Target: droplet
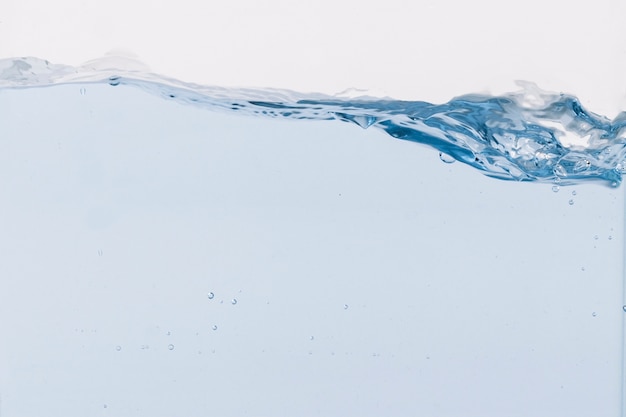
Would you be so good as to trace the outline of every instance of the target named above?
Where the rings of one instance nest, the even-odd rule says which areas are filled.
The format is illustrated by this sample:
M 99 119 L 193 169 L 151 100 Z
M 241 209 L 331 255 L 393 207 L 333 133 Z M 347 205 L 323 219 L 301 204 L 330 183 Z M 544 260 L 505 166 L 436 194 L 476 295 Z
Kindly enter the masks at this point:
M 574 200 L 572 199 L 569 200 L 569 205 L 574 205 Z
M 237 303 L 237 299 L 233 298 L 231 301 L 232 306 L 233 305 L 236 305 Z
M 168 347 L 168 349 L 171 350 L 169 351 L 174 350 L 174 346 L 173 344 L 169 344 Z
M 455 162 L 456 160 L 456 159 L 449 155 L 445 153 L 441 152 L 439 152 L 439 157 L 441 161 L 447 164 L 451 164 Z
M 344 308 L 343 306 L 344 310 L 347 310 L 349 308 L 348 304 L 344 304 Z
M 84 88 L 80 88 L 80 94 L 84 96 L 86 92 L 86 89 Z
M 212 328 L 214 331 L 218 329 L 218 326 L 217 325 L 213 325 Z
M 210 299 L 212 300 L 214 297 L 215 296 L 213 292 L 209 292 L 207 296 L 209 300 Z
M 555 193 L 557 193 L 560 189 L 561 188 L 557 185 L 553 185 L 552 187 L 552 191 Z
M 576 190 L 573 190 L 571 194 L 574 196 L 578 195 L 577 194 Z
M 119 350 L 120 352 L 122 348 L 121 347 L 121 346 L 117 345 L 115 348 L 115 350 L 119 352 Z

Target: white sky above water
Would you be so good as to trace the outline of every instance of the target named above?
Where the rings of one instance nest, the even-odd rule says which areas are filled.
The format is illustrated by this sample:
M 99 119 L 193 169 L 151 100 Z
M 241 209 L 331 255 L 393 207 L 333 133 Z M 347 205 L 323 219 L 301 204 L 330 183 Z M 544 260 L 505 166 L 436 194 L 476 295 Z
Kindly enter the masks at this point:
M 626 30 L 620 17 L 626 15 L 626 3 L 618 0 L 600 0 L 593 3 L 563 0 L 531 0 L 517 3 L 483 0 L 469 2 L 452 0 L 432 1 L 387 0 L 383 2 L 319 0 L 314 2 L 264 1 L 242 0 L 238 2 L 181 0 L 128 1 L 62 0 L 51 2 L 26 2 L 19 0 L 3 0 L 0 4 L 0 57 L 34 56 L 58 63 L 77 65 L 113 50 L 122 50 L 135 55 L 155 72 L 194 82 L 230 86 L 274 87 L 333 94 L 352 87 L 372 90 L 375 95 L 440 102 L 457 95 L 474 92 L 501 92 L 515 90 L 514 80 L 526 80 L 538 83 L 544 89 L 575 94 L 594 112 L 612 116 L 626 108 Z

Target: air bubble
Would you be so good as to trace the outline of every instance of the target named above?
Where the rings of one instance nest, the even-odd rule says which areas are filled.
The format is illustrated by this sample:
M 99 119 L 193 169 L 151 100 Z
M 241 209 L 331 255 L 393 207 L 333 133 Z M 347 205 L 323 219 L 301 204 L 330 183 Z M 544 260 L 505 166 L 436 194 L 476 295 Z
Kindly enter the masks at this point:
M 571 194 L 573 195 L 571 196 L 576 196 L 577 194 L 576 190 L 573 190 Z
M 344 308 L 343 306 L 344 310 L 347 310 L 349 308 L 348 304 L 344 304 Z
M 599 236 L 598 235 L 594 235 L 594 240 L 598 240 L 599 238 Z
M 231 301 L 232 306 L 233 305 L 236 305 L 238 301 L 236 300 L 238 299 L 233 298 Z
M 589 169 L 591 166 L 591 162 L 587 160 L 581 160 L 577 162 L 576 162 L 574 166 L 574 171 L 579 172 Z
M 80 88 L 80 94 L 84 96 L 86 93 L 86 89 L 84 88 Z
M 120 83 L 120 77 L 118 76 L 113 76 L 109 77 L 109 84 L 112 86 L 118 86 Z
M 556 176 L 559 177 L 565 177 L 567 176 L 567 172 L 563 166 L 559 164 L 557 164 L 554 169 L 553 171 Z
M 173 344 L 169 344 L 168 347 L 168 348 L 170 351 L 174 350 L 174 346 Z
M 314 336 L 310 336 L 309 340 L 313 341 L 315 339 Z
M 214 295 L 215 296 L 213 292 L 209 292 L 207 296 L 209 300 L 210 298 L 211 300 L 214 299 Z
M 608 237 L 608 240 L 612 240 L 613 238 L 610 234 Z
M 120 350 L 121 352 L 122 347 L 118 345 L 115 347 L 115 350 L 119 352 Z
M 555 194 L 556 193 L 560 190 L 560 187 L 557 185 L 553 185 L 555 186 L 552 186 L 552 190 Z
M 574 205 L 574 200 L 572 199 L 570 199 L 568 203 L 570 204 L 568 205 Z
M 218 329 L 218 326 L 217 325 L 213 325 L 212 327 L 212 331 L 213 329 L 214 331 Z
M 595 317 L 597 316 L 597 313 L 596 312 L 592 312 L 592 316 Z
M 456 159 L 449 155 L 445 153 L 441 152 L 439 152 L 439 157 L 441 161 L 447 164 L 451 164 L 455 162 L 456 160 Z
M 626 305 L 625 305 L 622 307 L 624 312 L 626 312 Z

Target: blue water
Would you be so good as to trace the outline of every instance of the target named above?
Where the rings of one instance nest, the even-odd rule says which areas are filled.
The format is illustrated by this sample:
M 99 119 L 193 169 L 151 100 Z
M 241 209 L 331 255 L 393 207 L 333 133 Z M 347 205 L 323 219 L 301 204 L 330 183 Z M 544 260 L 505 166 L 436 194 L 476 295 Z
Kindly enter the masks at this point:
M 118 69 L 100 65 L 101 69 L 72 68 L 33 58 L 0 60 L 0 88 L 28 88 L 72 83 L 124 85 L 134 86 L 167 99 L 213 110 L 242 113 L 263 117 L 314 120 L 337 120 L 356 124 L 362 128 L 380 128 L 394 138 L 420 143 L 435 149 L 444 162 L 460 162 L 471 166 L 494 178 L 516 181 L 547 182 L 564 185 L 595 181 L 614 187 L 619 185 L 626 170 L 626 112 L 620 113 L 612 120 L 585 109 L 576 97 L 568 94 L 544 92 L 531 83 L 524 83 L 521 91 L 499 96 L 476 94 L 462 95 L 442 104 L 436 104 L 420 101 L 402 101 L 385 98 L 363 97 L 344 98 L 314 94 L 307 95 L 280 90 L 229 89 L 191 84 L 144 72 Z
M 586 416 L 618 416 L 622 397 L 624 193 L 619 187 L 623 172 L 624 114 L 611 121 L 582 109 L 574 97 L 543 92 L 531 84 L 505 96 L 470 95 L 439 104 L 350 95 L 328 96 L 276 90 L 229 89 L 190 84 L 108 62 L 76 68 L 30 58 L 0 60 L 0 237 L 0 318 L 0 370 L 0 416 L 80 416 L 265 415 Z M 577 184 L 568 188 L 530 185 L 519 182 Z

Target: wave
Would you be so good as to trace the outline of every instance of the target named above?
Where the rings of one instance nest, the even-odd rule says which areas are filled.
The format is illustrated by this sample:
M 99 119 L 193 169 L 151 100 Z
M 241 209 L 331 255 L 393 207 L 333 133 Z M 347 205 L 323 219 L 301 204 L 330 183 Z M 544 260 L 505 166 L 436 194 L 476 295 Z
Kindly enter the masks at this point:
M 612 120 L 586 110 L 574 95 L 545 92 L 532 83 L 520 83 L 521 91 L 500 95 L 470 94 L 457 97 L 443 104 L 372 97 L 353 92 L 332 96 L 317 94 L 304 94 L 280 89 L 235 89 L 188 83 L 148 72 L 147 68 L 132 61 L 109 58 L 90 62 L 80 67 L 53 64 L 37 58 L 11 58 L 0 60 L 0 94 L 3 89 L 33 88 L 67 84 L 94 84 L 107 83 L 113 86 L 126 85 L 136 87 L 164 98 L 216 111 L 234 112 L 263 117 L 315 120 L 338 120 L 355 124 L 363 128 L 378 128 L 395 138 L 423 144 L 439 151 L 441 159 L 448 163 L 459 161 L 480 170 L 486 175 L 503 180 L 556 183 L 564 185 L 595 181 L 614 187 L 619 186 L 626 171 L 626 112 L 621 112 Z

